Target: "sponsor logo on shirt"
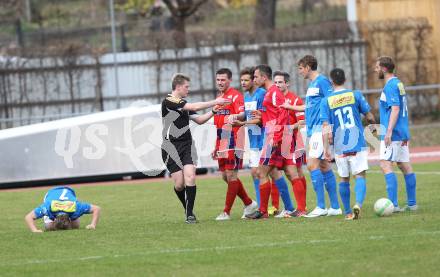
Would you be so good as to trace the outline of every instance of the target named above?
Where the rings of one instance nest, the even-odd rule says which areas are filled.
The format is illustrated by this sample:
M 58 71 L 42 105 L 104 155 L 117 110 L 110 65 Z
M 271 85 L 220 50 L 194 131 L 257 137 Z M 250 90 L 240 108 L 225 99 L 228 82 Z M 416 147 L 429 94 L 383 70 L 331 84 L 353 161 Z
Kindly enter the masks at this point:
M 229 115 L 230 114 L 230 110 L 224 109 L 222 110 L 220 110 L 216 113 L 219 115 Z
M 245 110 L 252 111 L 257 109 L 257 101 L 248 101 L 250 102 L 245 102 Z
M 55 200 L 51 201 L 51 211 L 54 212 L 61 212 L 72 213 L 76 211 L 76 202 L 72 201 L 62 201 Z
M 406 93 L 403 83 L 399 82 L 397 85 L 400 93 L 400 95 L 406 95 Z
M 318 96 L 319 94 L 319 88 L 308 88 L 306 95 L 308 97 L 314 96 Z
M 382 91 L 380 98 L 380 100 L 386 102 L 387 101 L 386 94 Z
M 354 104 L 355 102 L 354 96 L 352 92 L 348 92 L 346 93 L 345 93 L 328 97 L 328 102 L 330 109 L 333 109 L 348 105 Z

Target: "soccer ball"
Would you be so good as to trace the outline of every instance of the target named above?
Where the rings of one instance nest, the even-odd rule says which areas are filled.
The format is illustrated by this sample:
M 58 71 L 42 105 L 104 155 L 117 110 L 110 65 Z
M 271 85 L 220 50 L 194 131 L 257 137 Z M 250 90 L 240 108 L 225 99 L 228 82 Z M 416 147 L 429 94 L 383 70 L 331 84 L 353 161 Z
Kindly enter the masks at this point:
M 376 201 L 374 205 L 374 210 L 377 216 L 388 216 L 392 214 L 394 209 L 394 205 L 393 205 L 392 201 L 386 198 L 381 198 Z

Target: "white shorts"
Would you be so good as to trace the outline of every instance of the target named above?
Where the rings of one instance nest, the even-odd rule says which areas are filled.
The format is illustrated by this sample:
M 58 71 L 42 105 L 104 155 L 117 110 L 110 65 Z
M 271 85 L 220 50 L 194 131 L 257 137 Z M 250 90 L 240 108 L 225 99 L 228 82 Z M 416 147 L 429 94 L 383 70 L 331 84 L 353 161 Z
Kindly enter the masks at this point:
M 368 152 L 366 151 L 361 151 L 356 153 L 356 155 L 349 156 L 337 155 L 336 154 L 335 159 L 337 167 L 338 175 L 341 177 L 350 177 L 350 171 L 352 175 L 356 175 L 364 171 L 368 170 Z
M 311 158 L 324 159 L 323 150 L 323 143 L 322 132 L 316 132 L 312 134 L 312 136 L 307 139 L 308 158 Z
M 409 156 L 409 149 L 408 144 L 407 142 L 404 146 L 402 141 L 392 141 L 390 145 L 386 148 L 385 143 L 383 140 L 380 143 L 380 160 L 385 160 L 395 162 L 408 162 L 410 161 Z
M 259 165 L 260 158 L 261 154 L 261 150 L 257 149 L 252 149 L 251 147 L 250 151 L 249 160 L 249 167 L 254 168 L 258 167 Z

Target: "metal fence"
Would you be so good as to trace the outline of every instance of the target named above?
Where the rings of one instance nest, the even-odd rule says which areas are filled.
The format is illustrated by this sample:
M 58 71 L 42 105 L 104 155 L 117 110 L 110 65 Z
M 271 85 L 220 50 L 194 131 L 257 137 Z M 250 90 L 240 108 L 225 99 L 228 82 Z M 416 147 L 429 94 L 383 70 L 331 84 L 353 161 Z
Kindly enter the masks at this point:
M 344 40 L 302 42 L 249 44 L 179 49 L 158 49 L 154 51 L 143 51 L 117 54 L 119 82 L 115 82 L 112 54 L 84 54 L 81 49 L 69 48 L 62 50 L 62 55 L 46 56 L 33 56 L 26 58 L 4 57 L 0 62 L 0 129 L 8 128 L 75 115 L 115 109 L 120 100 L 119 107 L 127 107 L 135 100 L 146 100 L 153 104 L 158 103 L 171 90 L 170 81 L 174 73 L 182 72 L 192 77 L 190 101 L 204 101 L 215 97 L 215 71 L 222 67 L 229 67 L 233 73 L 233 86 L 239 87 L 239 70 L 246 66 L 251 66 L 261 63 L 268 63 L 275 70 L 284 70 L 291 74 L 291 89 L 303 96 L 308 83 L 296 73 L 297 61 L 306 54 L 314 54 L 319 61 L 319 71 L 326 73 L 337 65 L 345 69 L 351 87 L 366 88 L 365 42 L 360 41 Z M 115 83 L 119 83 L 119 95 L 117 98 Z

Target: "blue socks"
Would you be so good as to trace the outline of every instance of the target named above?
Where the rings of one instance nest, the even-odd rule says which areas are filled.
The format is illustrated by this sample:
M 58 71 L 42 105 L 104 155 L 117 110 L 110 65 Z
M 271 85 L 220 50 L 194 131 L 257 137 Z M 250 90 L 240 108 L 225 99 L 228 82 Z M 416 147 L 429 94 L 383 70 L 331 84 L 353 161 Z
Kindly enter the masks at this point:
M 331 208 L 335 209 L 339 209 L 340 207 L 339 205 L 336 184 L 336 179 L 334 175 L 332 169 L 328 171 L 323 173 L 323 175 L 325 182 L 325 186 L 327 191 L 329 195 L 330 203 Z
M 407 199 L 407 204 L 408 206 L 412 206 L 416 205 L 416 177 L 414 173 L 411 173 L 404 176 L 406 185 Z
M 259 184 L 259 182 L 260 184 L 259 179 L 255 179 L 253 180 L 254 186 L 254 187 L 256 195 L 256 201 L 258 205 L 259 207 L 260 205 L 260 197 Z
M 355 187 L 356 203 L 362 206 L 365 198 L 366 192 L 366 182 L 365 178 L 360 177 L 356 177 L 355 180 Z
M 345 215 L 346 214 L 353 213 L 350 205 L 350 183 L 348 182 L 342 182 L 340 183 L 339 184 L 339 192 L 344 208 Z
M 310 172 L 311 178 L 316 195 L 317 199 L 317 207 L 324 209 L 326 208 L 325 204 L 324 185 L 324 178 L 322 173 L 319 169 L 315 169 Z
M 293 204 L 290 197 L 288 186 L 286 182 L 284 177 L 283 176 L 277 180 L 275 180 L 275 184 L 278 189 L 279 193 L 284 204 L 285 209 L 289 211 L 293 211 L 294 209 Z
M 386 186 L 388 197 L 393 203 L 393 204 L 396 208 L 398 206 L 397 189 L 398 187 L 397 178 L 394 172 L 383 175 L 385 176 Z

